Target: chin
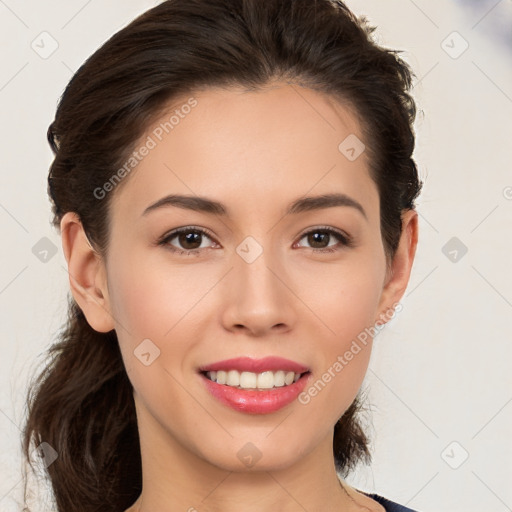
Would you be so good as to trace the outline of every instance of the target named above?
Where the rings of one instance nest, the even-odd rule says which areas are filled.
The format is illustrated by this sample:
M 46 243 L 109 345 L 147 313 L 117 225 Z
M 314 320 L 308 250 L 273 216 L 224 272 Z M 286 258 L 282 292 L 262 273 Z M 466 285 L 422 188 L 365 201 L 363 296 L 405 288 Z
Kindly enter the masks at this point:
M 244 473 L 264 471 L 278 471 L 286 469 L 298 462 L 304 454 L 302 447 L 298 448 L 296 444 L 285 446 L 277 446 L 267 439 L 260 442 L 242 441 L 238 440 L 233 442 L 230 446 L 224 446 L 220 453 L 217 449 L 213 454 L 210 450 L 201 457 L 208 463 L 214 466 L 227 471 L 240 473 Z

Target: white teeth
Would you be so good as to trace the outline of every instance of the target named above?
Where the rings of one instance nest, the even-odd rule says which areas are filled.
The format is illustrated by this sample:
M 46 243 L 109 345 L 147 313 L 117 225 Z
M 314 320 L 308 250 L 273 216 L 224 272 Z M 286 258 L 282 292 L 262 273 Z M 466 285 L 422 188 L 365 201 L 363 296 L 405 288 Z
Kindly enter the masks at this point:
M 293 381 L 295 375 L 294 372 L 287 372 L 285 376 L 285 383 L 286 385 L 290 385 Z
M 240 373 L 235 370 L 231 370 L 227 372 L 227 379 L 226 384 L 230 386 L 236 387 L 240 385 Z
M 285 385 L 285 372 L 283 371 L 278 371 L 274 373 L 274 386 L 277 387 L 281 387 Z
M 243 389 L 250 388 L 255 388 L 257 385 L 257 376 L 255 373 L 249 372 L 242 372 L 240 375 L 240 387 L 245 388 Z M 212 375 L 212 380 L 214 380 L 213 377 Z
M 227 373 L 224 371 L 217 371 L 216 380 L 217 383 L 222 384 L 226 384 L 227 378 Z M 208 372 L 209 374 L 209 378 L 212 380 L 214 380 L 213 372 Z
M 261 373 L 245 372 L 239 372 L 236 370 L 221 371 L 210 371 L 206 373 L 207 377 L 211 380 L 219 384 L 223 384 L 244 389 L 270 389 L 274 387 L 280 387 L 291 384 L 298 381 L 301 376 L 301 373 L 287 372 L 281 370 L 276 372 L 266 371 Z
M 274 376 L 273 372 L 269 371 L 268 371 L 258 374 L 257 379 L 257 386 L 255 387 L 262 389 L 269 389 L 273 387 L 274 385 Z

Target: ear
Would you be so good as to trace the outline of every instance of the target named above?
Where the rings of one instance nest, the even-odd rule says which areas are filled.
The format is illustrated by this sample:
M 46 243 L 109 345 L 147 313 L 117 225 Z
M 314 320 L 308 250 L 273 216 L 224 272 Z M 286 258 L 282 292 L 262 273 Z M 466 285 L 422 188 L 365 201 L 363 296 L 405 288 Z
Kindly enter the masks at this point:
M 414 210 L 406 210 L 402 217 L 402 231 L 398 247 L 392 261 L 387 270 L 385 282 L 379 305 L 379 316 L 375 322 L 380 325 L 387 323 L 395 315 L 391 314 L 395 304 L 399 302 L 407 288 L 418 242 L 418 213 Z
M 67 212 L 63 217 L 60 224 L 63 249 L 68 266 L 68 270 L 70 286 L 73 296 L 92 328 L 100 332 L 107 332 L 113 330 L 115 325 L 112 315 L 111 317 L 106 276 L 106 271 L 103 259 L 97 251 L 90 244 L 78 215 L 74 212 Z

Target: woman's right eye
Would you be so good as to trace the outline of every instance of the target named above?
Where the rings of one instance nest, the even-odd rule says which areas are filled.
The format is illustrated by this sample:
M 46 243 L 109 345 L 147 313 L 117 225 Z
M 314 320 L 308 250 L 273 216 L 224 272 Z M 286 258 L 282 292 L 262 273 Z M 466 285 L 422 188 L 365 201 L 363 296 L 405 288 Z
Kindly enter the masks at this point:
M 179 228 L 167 233 L 159 240 L 158 245 L 161 245 L 176 253 L 190 255 L 198 255 L 202 249 L 209 247 L 207 246 L 203 246 L 203 242 L 202 238 L 212 238 L 209 232 L 202 228 L 188 227 L 183 228 Z M 170 242 L 175 239 L 181 246 L 181 248 L 175 246 Z

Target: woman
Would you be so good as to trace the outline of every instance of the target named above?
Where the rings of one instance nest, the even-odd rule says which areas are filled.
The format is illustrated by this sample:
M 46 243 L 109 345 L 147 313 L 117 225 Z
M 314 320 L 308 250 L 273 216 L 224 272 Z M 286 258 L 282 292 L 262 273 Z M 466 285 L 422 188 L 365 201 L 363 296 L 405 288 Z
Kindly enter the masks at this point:
M 414 204 L 421 187 L 413 155 L 415 104 L 409 95 L 411 71 L 395 52 L 375 45 L 365 19 L 359 20 L 340 2 L 325 0 L 167 0 L 136 19 L 97 50 L 76 73 L 63 94 L 47 136 L 55 155 L 47 182 L 56 227 L 60 228 L 72 293 L 67 324 L 58 343 L 51 350 L 52 360 L 31 390 L 24 440 L 25 454 L 36 445 L 50 478 L 58 511 L 296 511 L 409 511 L 384 497 L 356 490 L 343 480 L 359 461 L 370 461 L 368 440 L 358 420 L 359 390 L 369 363 L 373 336 L 394 315 L 408 282 L 417 244 L 417 215 Z

